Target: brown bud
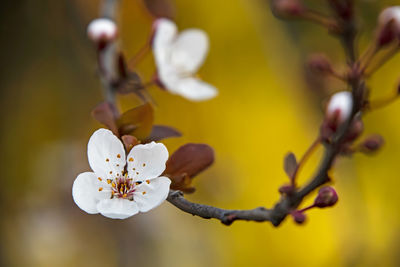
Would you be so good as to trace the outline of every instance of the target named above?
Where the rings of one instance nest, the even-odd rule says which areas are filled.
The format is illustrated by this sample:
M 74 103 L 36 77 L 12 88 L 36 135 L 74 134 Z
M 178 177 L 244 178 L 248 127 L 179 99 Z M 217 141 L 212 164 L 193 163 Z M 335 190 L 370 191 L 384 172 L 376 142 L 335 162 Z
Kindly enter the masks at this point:
M 323 54 L 313 54 L 315 55 L 311 55 L 308 60 L 308 65 L 311 70 L 316 72 L 324 74 L 328 73 L 332 73 L 332 68 L 330 60 Z
M 367 137 L 360 145 L 360 148 L 362 152 L 367 153 L 372 153 L 377 151 L 383 146 L 384 142 L 384 141 L 383 137 L 377 134 Z
M 276 16 L 289 17 L 294 17 L 302 15 L 305 11 L 306 9 L 303 4 L 302 1 L 298 0 L 272 0 L 271 3 L 271 8 L 273 12 Z
M 316 207 L 323 208 L 333 206 L 338 200 L 338 196 L 335 190 L 331 187 L 327 186 L 328 187 L 323 187 L 320 189 L 316 198 L 314 201 L 314 206 Z

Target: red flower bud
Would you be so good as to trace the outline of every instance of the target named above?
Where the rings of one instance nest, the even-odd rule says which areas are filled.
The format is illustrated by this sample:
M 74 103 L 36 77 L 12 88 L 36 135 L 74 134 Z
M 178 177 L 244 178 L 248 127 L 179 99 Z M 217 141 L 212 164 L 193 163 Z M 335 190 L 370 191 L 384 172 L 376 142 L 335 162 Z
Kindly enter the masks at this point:
M 377 151 L 383 146 L 384 142 L 384 141 L 383 137 L 377 134 L 376 135 L 372 135 L 368 137 L 360 144 L 361 150 L 362 152 L 367 153 L 372 153 Z
M 292 216 L 294 221 L 298 224 L 302 224 L 304 223 L 306 219 L 306 215 L 301 211 L 297 210 L 291 212 L 291 216 Z
M 338 196 L 335 190 L 331 187 L 327 186 L 328 187 L 322 187 L 319 191 L 317 196 L 314 201 L 314 206 L 317 207 L 321 208 L 333 206 L 338 200 Z

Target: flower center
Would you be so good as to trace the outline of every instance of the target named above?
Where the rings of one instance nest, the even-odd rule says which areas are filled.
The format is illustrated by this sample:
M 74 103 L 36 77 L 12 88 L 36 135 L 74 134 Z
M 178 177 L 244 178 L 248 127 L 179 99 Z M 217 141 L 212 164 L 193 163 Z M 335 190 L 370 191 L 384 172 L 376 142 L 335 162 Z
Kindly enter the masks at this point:
M 140 184 L 142 182 L 133 182 L 133 179 L 128 177 L 126 173 L 124 176 L 116 178 L 112 180 L 110 179 L 106 181 L 111 185 L 111 198 L 123 198 L 131 200 L 133 200 L 133 194 L 136 190 L 135 186 Z

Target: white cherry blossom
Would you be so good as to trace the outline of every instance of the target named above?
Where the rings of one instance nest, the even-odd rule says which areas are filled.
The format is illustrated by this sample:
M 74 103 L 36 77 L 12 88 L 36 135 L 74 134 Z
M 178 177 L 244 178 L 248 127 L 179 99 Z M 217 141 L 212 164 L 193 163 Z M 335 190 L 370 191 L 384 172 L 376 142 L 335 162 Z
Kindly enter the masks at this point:
M 166 177 L 160 177 L 165 168 L 165 164 L 168 158 L 168 152 L 165 146 L 161 143 L 152 142 L 148 144 L 140 144 L 133 147 L 126 157 L 124 147 L 120 140 L 110 131 L 106 129 L 98 129 L 91 137 L 88 144 L 88 159 L 93 172 L 85 172 L 78 175 L 73 184 L 72 192 L 73 198 L 78 207 L 90 214 L 100 213 L 106 217 L 117 219 L 124 219 L 140 212 L 146 212 L 158 206 L 167 198 L 171 181 Z
M 88 37 L 93 41 L 95 42 L 106 41 L 110 41 L 114 40 L 117 36 L 117 27 L 114 21 L 111 20 L 106 18 L 97 18 L 99 19 L 95 19 L 88 25 L 87 30 Z
M 155 21 L 155 32 L 152 44 L 154 56 L 156 61 L 158 78 L 163 87 L 172 93 L 180 95 L 192 101 L 199 101 L 211 99 L 217 95 L 217 89 L 209 84 L 196 77 L 196 73 L 205 60 L 209 47 L 208 38 L 205 32 L 199 29 L 188 29 L 178 33 L 177 27 L 174 22 L 168 19 L 162 18 Z
M 332 118 L 336 117 L 337 121 L 339 124 L 344 122 L 349 119 L 350 116 L 353 108 L 353 100 L 352 93 L 347 91 L 343 91 L 341 92 L 336 93 L 330 98 L 326 111 L 326 115 L 328 118 Z

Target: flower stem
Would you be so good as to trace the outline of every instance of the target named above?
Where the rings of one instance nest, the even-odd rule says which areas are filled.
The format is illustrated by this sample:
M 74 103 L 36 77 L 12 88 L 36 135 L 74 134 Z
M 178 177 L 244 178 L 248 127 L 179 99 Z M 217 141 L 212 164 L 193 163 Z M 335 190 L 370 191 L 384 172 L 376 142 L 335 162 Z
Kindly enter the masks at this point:
M 295 186 L 295 181 L 299 171 L 304 166 L 306 162 L 315 151 L 320 143 L 320 137 L 318 136 L 313 142 L 303 155 L 302 157 L 298 163 L 294 173 L 291 180 L 292 185 Z
M 148 53 L 149 51 L 150 53 L 150 41 L 146 42 L 144 46 L 139 50 L 133 58 L 129 60 L 128 65 L 130 68 L 134 69 L 137 65 L 137 64 L 141 62 Z

